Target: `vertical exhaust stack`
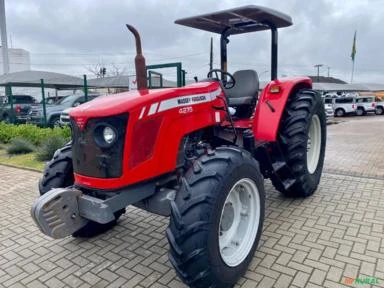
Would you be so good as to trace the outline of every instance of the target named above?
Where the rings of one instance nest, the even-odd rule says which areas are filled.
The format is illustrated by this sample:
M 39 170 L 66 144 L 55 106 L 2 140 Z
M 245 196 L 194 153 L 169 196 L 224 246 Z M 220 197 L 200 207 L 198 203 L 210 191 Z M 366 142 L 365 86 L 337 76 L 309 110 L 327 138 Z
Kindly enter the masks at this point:
M 132 33 L 135 37 L 136 44 L 136 48 L 135 65 L 136 74 L 137 88 L 138 90 L 147 89 L 147 88 L 146 65 L 144 56 L 142 54 L 141 41 L 140 36 L 137 30 L 132 26 L 128 24 L 126 24 L 128 30 L 132 32 Z

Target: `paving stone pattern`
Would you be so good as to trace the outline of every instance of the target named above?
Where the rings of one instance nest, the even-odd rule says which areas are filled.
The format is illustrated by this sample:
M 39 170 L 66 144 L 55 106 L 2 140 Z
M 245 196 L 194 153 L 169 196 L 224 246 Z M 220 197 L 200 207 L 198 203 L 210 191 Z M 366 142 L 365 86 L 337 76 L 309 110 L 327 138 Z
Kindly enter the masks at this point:
M 328 126 L 328 140 L 325 170 L 330 173 L 364 177 L 372 177 L 380 179 L 384 179 L 384 115 L 370 115 L 361 117 L 336 118 L 346 122 L 335 125 Z
M 267 198 L 264 229 L 259 247 L 246 274 L 238 283 L 237 287 L 249 288 L 254 287 L 330 287 L 351 287 L 344 284 L 345 277 L 378 277 L 379 286 L 384 286 L 384 243 L 383 239 L 384 215 L 384 176 L 382 168 L 383 158 L 383 133 L 376 138 L 367 133 L 384 125 L 379 117 L 360 120 L 329 126 L 329 141 L 325 172 L 318 191 L 311 198 L 294 200 L 285 198 L 273 189 L 269 181 L 265 182 Z M 38 194 L 37 187 L 39 173 L 0 166 L 0 287 L 185 287 L 178 279 L 167 258 L 168 245 L 164 232 L 168 224 L 167 218 L 151 214 L 136 208 L 128 208 L 119 225 L 107 233 L 91 239 L 79 239 L 69 238 L 57 240 L 44 236 L 34 224 L 30 216 L 31 204 Z M 353 149 L 355 160 L 363 166 L 354 166 L 348 156 L 347 149 Z M 341 132 L 348 136 L 341 138 Z M 370 158 L 374 164 L 365 161 Z

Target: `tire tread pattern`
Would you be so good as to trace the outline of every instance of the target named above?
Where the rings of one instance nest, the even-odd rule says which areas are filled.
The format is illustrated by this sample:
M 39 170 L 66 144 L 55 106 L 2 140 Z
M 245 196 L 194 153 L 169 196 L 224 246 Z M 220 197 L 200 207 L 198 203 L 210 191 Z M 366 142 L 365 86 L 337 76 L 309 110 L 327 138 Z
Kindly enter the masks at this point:
M 308 180 L 308 173 L 306 163 L 306 153 L 308 137 L 307 130 L 310 124 L 312 113 L 317 113 L 320 117 L 321 125 L 325 126 L 325 112 L 323 103 L 320 95 L 316 92 L 312 90 L 300 90 L 289 98 L 281 121 L 278 138 L 279 146 L 284 159 L 285 168 L 289 170 L 289 173 L 272 173 L 271 180 L 274 187 L 280 192 L 289 197 L 306 197 L 312 195 L 317 188 L 318 184 Z M 320 154 L 320 174 L 322 169 L 324 158 L 324 153 Z M 321 137 L 326 137 L 324 132 Z M 281 163 L 275 165 L 281 167 Z M 281 159 L 275 162 L 281 162 Z M 274 161 L 271 165 L 274 166 Z
M 223 287 L 222 284 L 217 284 L 212 277 L 212 268 L 209 264 L 207 248 L 201 244 L 202 234 L 207 233 L 211 223 L 208 216 L 210 208 L 214 207 L 216 195 L 212 194 L 218 189 L 208 189 L 219 185 L 225 175 L 226 167 L 232 163 L 250 162 L 258 171 L 261 176 L 260 169 L 256 160 L 250 155 L 245 155 L 246 152 L 234 147 L 220 147 L 215 150 L 211 150 L 196 161 L 193 166 L 181 179 L 181 190 L 178 192 L 175 200 L 171 201 L 171 218 L 169 226 L 166 231 L 166 235 L 170 246 L 169 259 L 176 271 L 179 277 L 190 287 Z M 190 245 L 192 237 L 194 244 Z

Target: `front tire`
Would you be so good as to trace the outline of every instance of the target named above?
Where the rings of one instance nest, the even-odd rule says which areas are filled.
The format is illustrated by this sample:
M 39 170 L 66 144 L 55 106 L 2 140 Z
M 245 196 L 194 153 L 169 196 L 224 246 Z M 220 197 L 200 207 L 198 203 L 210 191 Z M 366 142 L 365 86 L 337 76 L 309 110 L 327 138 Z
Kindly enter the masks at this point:
M 358 116 L 363 116 L 365 113 L 364 109 L 360 107 L 358 109 L 357 107 L 356 114 Z
M 49 126 L 52 128 L 60 127 L 60 117 L 58 116 L 53 116 L 49 123 Z
M 273 173 L 271 176 L 272 183 L 276 189 L 288 197 L 307 197 L 313 194 L 316 190 L 320 181 L 325 157 L 326 135 L 326 117 L 323 103 L 320 94 L 311 90 L 301 90 L 288 99 L 280 125 L 277 142 L 281 155 L 278 163 L 284 163 L 284 165 L 272 165 L 283 167 L 290 172 L 281 174 Z
M 340 108 L 336 110 L 335 115 L 338 117 L 343 117 L 345 115 L 345 111 L 342 109 Z
M 47 163 L 44 169 L 43 176 L 39 182 L 39 190 L 41 196 L 54 188 L 62 188 L 72 186 L 74 182 L 72 159 L 72 149 L 70 143 L 62 148 L 57 150 L 54 155 L 51 161 Z M 92 237 L 102 233 L 108 230 L 118 223 L 117 221 L 121 215 L 126 211 L 123 208 L 122 210 L 115 212 L 115 220 L 105 224 L 101 224 L 93 221 L 89 221 L 86 225 L 71 235 L 74 237 Z
M 375 112 L 376 115 L 383 115 L 384 113 L 384 108 L 380 106 L 378 107 L 376 107 Z
M 215 151 L 211 151 L 199 158 L 181 180 L 181 187 L 176 196 L 175 200 L 171 202 L 171 220 L 166 233 L 170 245 L 169 258 L 179 277 L 190 287 L 232 287 L 246 271 L 249 264 L 252 259 L 260 238 L 264 217 L 264 206 L 265 198 L 263 182 L 258 163 L 248 152 L 237 148 L 221 147 Z

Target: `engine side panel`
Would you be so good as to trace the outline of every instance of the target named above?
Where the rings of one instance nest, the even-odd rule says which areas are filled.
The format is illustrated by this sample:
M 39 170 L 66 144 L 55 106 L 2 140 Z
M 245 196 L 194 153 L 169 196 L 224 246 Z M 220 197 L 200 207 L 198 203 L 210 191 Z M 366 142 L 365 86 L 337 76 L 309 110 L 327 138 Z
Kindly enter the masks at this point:
M 272 142 L 276 141 L 278 131 L 280 122 L 287 100 L 291 94 L 301 89 L 312 89 L 312 82 L 310 78 L 306 77 L 298 77 L 296 78 L 284 78 L 284 80 L 276 80 L 272 81 L 263 89 L 256 108 L 255 116 L 253 120 L 252 128 L 256 139 L 262 141 Z M 271 90 L 279 90 L 279 93 L 272 93 Z

